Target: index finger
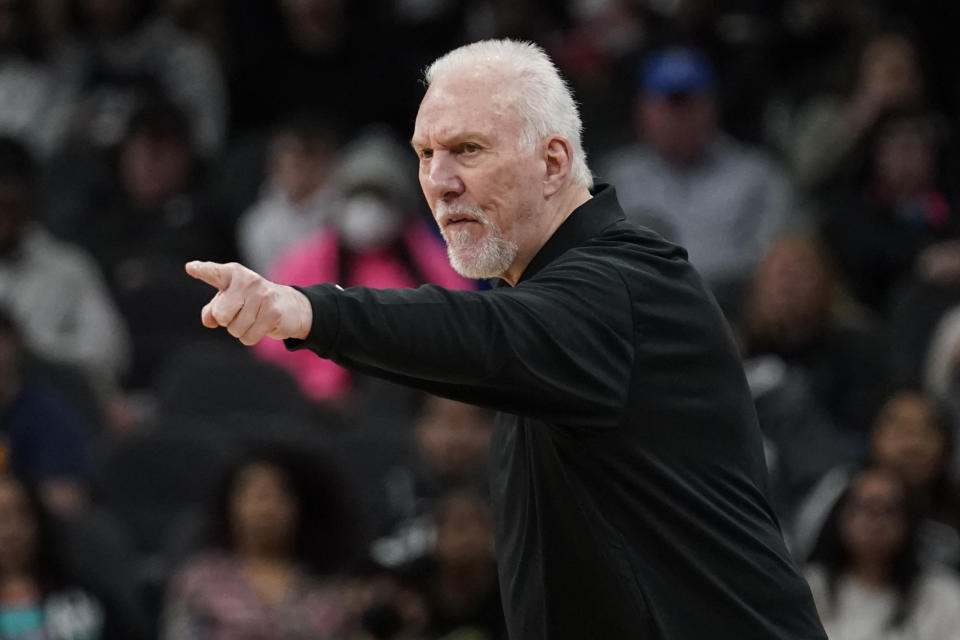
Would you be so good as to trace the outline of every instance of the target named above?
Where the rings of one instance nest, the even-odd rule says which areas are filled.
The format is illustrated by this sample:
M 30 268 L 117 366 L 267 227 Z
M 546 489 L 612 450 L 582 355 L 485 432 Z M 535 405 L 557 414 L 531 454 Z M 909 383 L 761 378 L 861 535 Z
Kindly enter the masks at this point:
M 204 261 L 192 261 L 185 264 L 187 274 L 208 284 L 221 290 L 225 289 L 230 283 L 230 275 L 229 270 L 224 268 L 226 266 L 219 263 Z

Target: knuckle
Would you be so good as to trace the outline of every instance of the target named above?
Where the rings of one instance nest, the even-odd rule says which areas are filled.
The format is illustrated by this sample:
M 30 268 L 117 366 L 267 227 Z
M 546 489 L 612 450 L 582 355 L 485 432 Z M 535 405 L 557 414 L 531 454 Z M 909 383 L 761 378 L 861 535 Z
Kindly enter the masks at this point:
M 271 314 L 279 312 L 280 299 L 276 290 L 272 288 L 268 288 L 263 292 L 264 304 L 264 308 Z
M 242 336 L 240 336 L 240 341 L 247 346 L 251 346 L 259 341 L 262 336 L 262 332 L 258 329 L 258 325 L 254 324 L 246 329 Z
M 271 326 L 275 325 L 279 322 L 283 315 L 278 302 L 273 303 L 267 311 L 265 318 Z

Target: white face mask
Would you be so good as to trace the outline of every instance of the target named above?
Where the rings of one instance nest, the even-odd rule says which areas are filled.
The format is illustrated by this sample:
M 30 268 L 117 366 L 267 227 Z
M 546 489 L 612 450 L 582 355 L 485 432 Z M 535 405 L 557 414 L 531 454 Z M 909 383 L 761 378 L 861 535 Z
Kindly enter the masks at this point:
M 352 250 L 359 251 L 386 245 L 398 237 L 403 225 L 403 216 L 399 211 L 377 196 L 366 194 L 358 194 L 347 200 L 338 219 L 339 232 L 343 243 Z

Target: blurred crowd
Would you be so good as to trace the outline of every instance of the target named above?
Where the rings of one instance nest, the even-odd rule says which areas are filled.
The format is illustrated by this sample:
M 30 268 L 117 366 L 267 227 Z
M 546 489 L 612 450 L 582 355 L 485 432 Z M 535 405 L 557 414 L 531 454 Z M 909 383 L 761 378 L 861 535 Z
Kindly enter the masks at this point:
M 212 293 L 182 272 L 188 259 L 239 261 L 279 282 L 303 285 L 332 280 L 345 286 L 485 288 L 454 273 L 418 189 L 415 158 L 407 146 L 428 62 L 459 44 L 487 37 L 526 38 L 543 45 L 569 80 L 582 107 L 590 165 L 598 182 L 612 182 L 629 218 L 685 246 L 734 328 L 761 423 L 770 474 L 770 493 L 792 552 L 807 577 L 831 640 L 960 639 L 960 307 L 960 71 L 960 3 L 938 0 L 0 0 L 0 640 L 185 639 L 504 640 L 484 471 L 493 416 L 482 410 L 348 373 L 331 363 L 268 340 L 251 350 L 201 326 L 198 312 Z

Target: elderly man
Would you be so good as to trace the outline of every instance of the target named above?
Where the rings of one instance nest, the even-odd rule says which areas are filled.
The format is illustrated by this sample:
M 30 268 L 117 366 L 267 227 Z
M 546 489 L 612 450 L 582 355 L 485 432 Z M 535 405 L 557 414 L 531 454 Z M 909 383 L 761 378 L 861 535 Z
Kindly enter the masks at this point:
M 581 124 L 573 98 L 548 57 L 533 44 L 489 40 L 454 50 L 431 65 L 412 141 L 420 161 L 420 184 L 447 242 L 451 262 L 464 276 L 501 278 L 504 285 L 485 292 L 449 291 L 432 285 L 413 290 L 342 289 L 333 283 L 297 290 L 267 281 L 242 266 L 192 262 L 187 272 L 220 289 L 201 314 L 206 327 L 222 326 L 247 345 L 267 336 L 287 339 L 289 348 L 307 348 L 346 367 L 500 411 L 493 436 L 490 470 L 503 601 L 512 639 L 824 639 L 808 589 L 792 564 L 766 497 L 763 452 L 747 386 L 728 330 L 682 249 L 625 222 L 612 187 L 593 184 L 580 143 Z

